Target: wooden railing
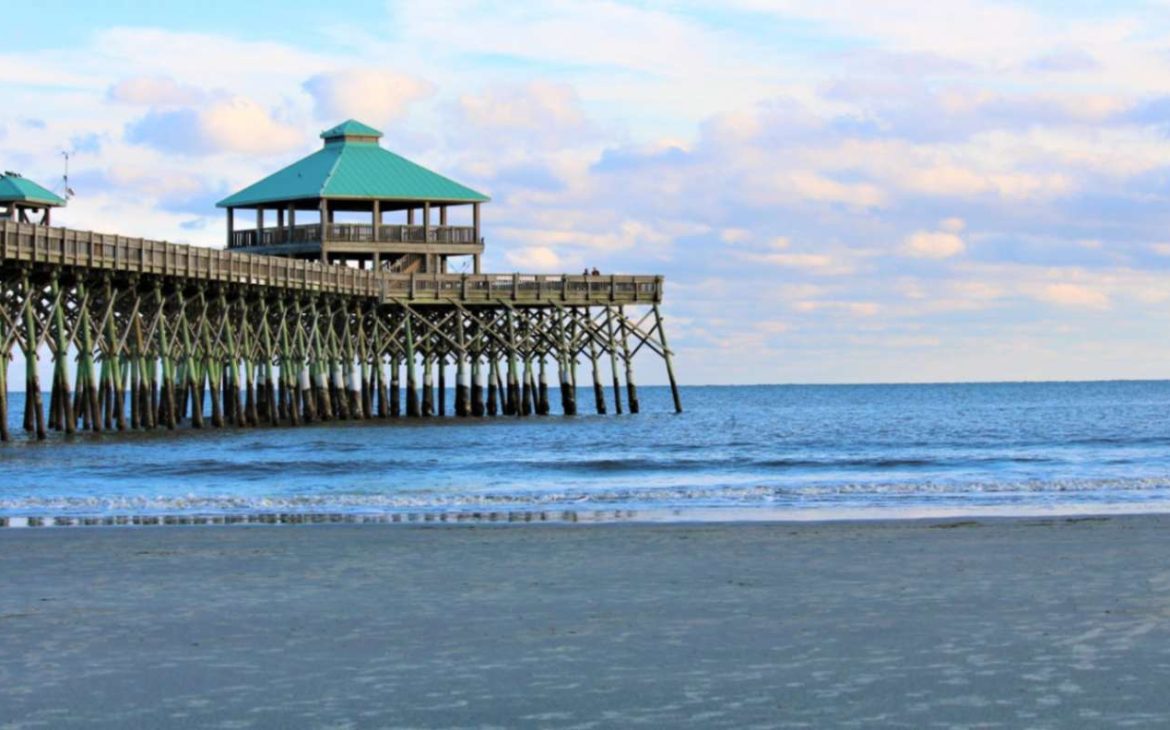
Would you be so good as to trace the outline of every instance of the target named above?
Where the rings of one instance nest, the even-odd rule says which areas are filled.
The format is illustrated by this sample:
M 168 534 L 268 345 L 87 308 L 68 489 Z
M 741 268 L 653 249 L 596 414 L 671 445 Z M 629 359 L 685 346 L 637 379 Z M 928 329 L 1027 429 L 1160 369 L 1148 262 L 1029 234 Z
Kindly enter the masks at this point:
M 455 226 L 386 225 L 378 226 L 378 242 L 476 244 L 474 227 Z M 319 243 L 322 239 L 322 226 L 318 223 L 281 228 L 275 227 L 232 231 L 231 249 L 278 245 L 289 243 Z M 324 226 L 325 241 L 370 243 L 375 241 L 373 224 L 347 224 L 331 223 Z
M 401 301 L 510 302 L 572 306 L 612 303 L 624 304 L 661 302 L 663 292 L 662 276 L 607 275 L 603 276 L 508 274 L 392 274 L 301 260 L 212 249 L 105 234 L 11 222 L 0 222 L 0 271 L 19 264 L 73 267 L 302 290 L 375 298 L 383 302 Z

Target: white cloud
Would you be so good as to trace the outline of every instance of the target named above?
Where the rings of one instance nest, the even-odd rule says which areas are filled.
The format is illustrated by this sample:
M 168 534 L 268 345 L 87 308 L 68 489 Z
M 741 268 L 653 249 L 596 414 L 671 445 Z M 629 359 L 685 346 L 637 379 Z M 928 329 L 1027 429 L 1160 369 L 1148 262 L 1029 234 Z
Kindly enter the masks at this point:
M 479 94 L 467 94 L 460 96 L 456 103 L 456 110 L 463 123 L 473 128 L 497 130 L 543 136 L 580 131 L 585 125 L 585 115 L 575 90 L 570 85 L 541 81 L 533 81 L 523 86 L 503 86 L 489 89 Z
M 1040 301 L 1063 306 L 1097 309 L 1107 309 L 1110 305 L 1110 299 L 1107 294 L 1095 288 L 1085 285 L 1069 283 L 1052 283 L 1040 287 L 1031 294 Z
M 270 112 L 253 100 L 238 96 L 218 99 L 206 105 L 168 110 L 154 110 L 130 125 L 127 131 L 127 140 L 133 143 L 145 144 L 160 150 L 193 154 L 242 153 L 269 154 L 293 149 L 305 145 L 305 136 L 300 130 L 274 118 Z
M 746 242 L 751 239 L 751 232 L 742 228 L 726 228 L 720 232 L 720 238 L 724 243 L 733 245 Z
M 316 118 L 333 123 L 353 118 L 372 124 L 381 124 L 403 117 L 413 104 L 433 94 L 435 86 L 427 81 L 394 71 L 358 68 L 347 68 L 316 75 L 308 79 L 302 86 L 314 98 Z
M 955 233 L 944 230 L 940 231 L 921 231 L 913 233 L 906 239 L 902 248 L 902 253 L 907 256 L 919 258 L 940 259 L 949 258 L 960 254 L 967 248 L 962 238 Z
M 809 273 L 829 275 L 842 275 L 852 273 L 854 269 L 831 256 L 826 254 L 796 253 L 770 253 L 766 254 L 745 254 L 742 258 L 747 261 L 779 267 L 803 270 Z
M 205 95 L 200 89 L 176 82 L 173 78 L 157 76 L 151 77 L 139 76 L 120 81 L 109 89 L 108 96 L 111 100 L 122 103 L 149 106 L 185 106 L 194 104 L 202 100 Z
M 566 257 L 549 246 L 529 246 L 523 248 L 506 251 L 505 260 L 518 271 L 541 273 L 576 273 L 577 257 Z M 570 265 L 574 267 L 571 271 L 567 269 Z
M 963 219 L 956 217 L 952 217 L 944 220 L 940 223 L 940 229 L 949 233 L 958 234 L 964 230 L 966 224 Z

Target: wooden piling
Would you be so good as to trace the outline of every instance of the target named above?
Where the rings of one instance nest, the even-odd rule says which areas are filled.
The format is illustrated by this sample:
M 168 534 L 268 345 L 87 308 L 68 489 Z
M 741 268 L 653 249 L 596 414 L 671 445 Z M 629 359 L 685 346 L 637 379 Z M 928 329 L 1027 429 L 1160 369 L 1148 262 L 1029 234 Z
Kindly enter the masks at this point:
M 58 430 L 64 430 L 66 434 L 74 434 L 76 426 L 76 414 L 70 389 L 67 368 L 69 345 L 69 339 L 64 316 L 63 297 L 58 276 L 53 276 L 50 285 L 50 292 L 54 301 L 52 317 L 55 345 L 52 353 L 54 364 L 49 407 L 49 427 Z
M 456 335 L 459 348 L 455 353 L 456 361 L 456 389 L 455 408 L 456 416 L 464 418 L 469 417 L 472 411 L 470 400 L 471 396 L 467 365 L 466 361 L 468 356 L 466 349 L 463 314 L 459 313 L 456 317 Z
M 653 307 L 653 311 L 656 321 L 656 328 L 658 332 L 673 398 L 674 405 L 676 413 L 683 413 L 680 395 L 673 368 L 672 358 L 672 354 L 669 348 L 665 331 L 664 320 L 660 312 L 659 307 L 656 303 Z
M 432 375 L 432 359 L 429 354 L 424 352 L 423 355 L 423 366 L 424 370 L 423 383 L 422 414 L 425 418 L 434 415 L 434 397 Z
M 161 373 L 161 392 L 159 398 L 159 406 L 157 420 L 169 430 L 174 430 L 177 424 L 178 418 L 176 397 L 175 366 L 171 341 L 167 334 L 167 318 L 165 314 L 163 298 L 160 287 L 156 286 L 155 290 L 156 304 L 161 314 L 158 325 L 158 350 Z
M 419 398 L 415 373 L 415 356 L 414 343 L 410 319 L 410 313 L 406 313 L 405 326 L 404 324 L 406 344 L 405 362 L 407 387 L 406 388 L 406 417 L 420 417 Z
M 623 411 L 618 361 L 618 352 L 614 335 L 613 318 L 614 312 L 613 308 L 606 306 L 606 323 L 607 347 L 610 357 L 612 376 L 614 405 L 616 414 L 621 415 Z
M 517 366 L 516 334 L 514 324 L 513 312 L 510 308 L 507 312 L 507 329 L 508 337 L 507 358 L 507 388 L 504 406 L 504 415 L 513 416 L 521 415 L 520 406 L 520 393 Z
M 484 391 L 483 372 L 480 360 L 480 353 L 477 352 L 472 354 L 471 367 L 471 384 L 470 388 L 471 408 L 471 414 L 475 417 L 484 417 L 486 410 L 484 399 Z
M 156 395 L 157 389 L 156 368 L 154 359 L 147 360 L 147 350 L 143 336 L 141 319 L 136 317 L 131 324 L 134 344 L 132 350 L 138 381 L 137 395 L 138 401 L 138 427 L 146 429 L 154 428 L 156 421 Z
M 11 440 L 11 436 L 8 424 L 8 396 L 7 379 L 10 354 L 6 347 L 0 354 L 0 442 L 7 442 Z M 0 327 L 0 341 L 4 338 L 5 332 L 2 324 Z
M 499 376 L 497 359 L 494 354 L 489 354 L 488 359 L 489 363 L 488 382 L 487 388 L 488 388 L 486 411 L 487 415 L 492 416 L 497 415 L 499 405 L 498 402 L 498 389 Z
M 598 360 L 598 356 L 596 344 L 591 334 L 589 336 L 589 351 L 592 370 L 592 377 L 595 402 L 595 407 L 597 414 L 605 415 L 607 411 L 603 385 Z
M 103 431 L 99 411 L 97 374 L 94 365 L 93 355 L 94 349 L 92 324 L 88 308 L 82 305 L 79 319 L 80 341 L 79 346 L 80 350 L 79 373 L 84 372 L 84 383 L 89 427 L 92 432 L 97 433 Z M 84 303 L 86 299 L 86 288 L 83 282 L 79 281 L 77 285 L 78 295 Z
M 621 347 L 625 364 L 626 374 L 627 392 L 630 414 L 638 414 L 640 409 L 633 369 L 633 359 L 630 353 L 628 341 L 628 324 L 624 314 L 624 307 L 618 306 L 618 311 Z
M 539 357 L 539 381 L 537 399 L 537 411 L 538 415 L 549 415 L 550 411 L 549 390 L 549 386 L 546 368 L 546 353 L 541 353 Z
M 387 418 L 389 413 L 387 388 L 385 379 L 384 366 L 384 354 L 381 352 L 377 352 L 374 358 L 374 376 L 377 382 L 378 406 L 378 416 L 383 419 Z
M 25 305 L 25 329 L 26 345 L 25 349 L 26 369 L 26 409 L 25 426 L 26 430 L 33 431 L 37 440 L 45 440 L 47 437 L 42 397 L 37 368 L 37 350 L 40 340 L 36 324 L 36 318 L 33 311 L 33 295 L 27 274 L 23 281 L 23 290 L 26 298 Z
M 530 356 L 526 356 L 522 359 L 524 363 L 522 375 L 523 382 L 521 392 L 521 401 L 520 405 L 521 415 L 528 416 L 532 414 L 534 409 L 534 396 L 533 379 Z
M 313 372 L 308 362 L 301 362 L 300 367 L 299 384 L 300 384 L 303 409 L 303 419 L 306 424 L 323 418 L 318 409 L 319 403 L 319 389 L 315 386 Z
M 558 360 L 558 375 L 559 379 L 562 409 L 563 414 L 567 416 L 575 416 L 577 413 L 575 389 L 572 382 L 569 367 L 569 360 L 575 358 L 569 349 L 564 319 L 565 315 L 563 311 L 559 311 L 557 319 L 557 330 L 559 337 Z
M 242 382 L 240 364 L 241 355 L 237 342 L 237 333 L 234 324 L 233 307 L 229 306 L 225 294 L 220 290 L 220 307 L 223 314 L 226 338 L 228 343 L 227 361 L 225 371 L 227 376 L 226 380 L 230 382 L 230 392 L 225 388 L 225 412 L 230 412 L 229 419 L 238 427 L 244 427 L 249 423 L 249 418 L 242 400 L 241 390 Z M 243 320 L 241 329 L 246 330 L 247 324 Z
M 398 419 L 401 415 L 401 388 L 399 376 L 400 361 L 397 353 L 392 353 L 390 361 L 390 416 Z
M 105 279 L 105 292 L 108 310 L 105 335 L 106 343 L 104 357 L 110 366 L 109 396 L 112 400 L 113 426 L 119 431 L 125 431 L 127 427 L 125 416 L 125 393 L 127 362 L 123 357 L 116 324 L 113 315 L 117 295 L 112 286 L 111 279 L 108 275 Z

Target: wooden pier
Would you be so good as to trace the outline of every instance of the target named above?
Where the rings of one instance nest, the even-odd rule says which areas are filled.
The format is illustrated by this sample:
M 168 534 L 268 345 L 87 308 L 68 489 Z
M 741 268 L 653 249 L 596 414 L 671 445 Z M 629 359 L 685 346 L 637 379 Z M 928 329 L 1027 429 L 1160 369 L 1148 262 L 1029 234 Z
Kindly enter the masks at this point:
M 0 230 L 0 440 L 9 440 L 7 365 L 18 348 L 26 360 L 24 429 L 42 440 L 51 431 L 247 426 L 309 423 L 321 420 L 445 416 L 447 368 L 455 370 L 454 415 L 459 417 L 548 415 L 553 412 L 549 381 L 555 378 L 560 413 L 575 415 L 579 365 L 589 366 L 596 412 L 639 412 L 633 360 L 645 350 L 665 359 L 676 410 L 682 411 L 661 313 L 662 276 L 576 276 L 410 273 L 211 249 L 2 220 Z M 48 351 L 54 363 L 49 384 L 40 383 L 37 354 Z

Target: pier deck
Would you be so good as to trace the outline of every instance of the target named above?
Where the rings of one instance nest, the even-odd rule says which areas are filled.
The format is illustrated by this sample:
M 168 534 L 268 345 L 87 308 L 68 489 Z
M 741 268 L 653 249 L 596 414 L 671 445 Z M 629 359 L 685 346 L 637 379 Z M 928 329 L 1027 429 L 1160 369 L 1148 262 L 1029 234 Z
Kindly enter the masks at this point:
M 120 274 L 144 274 L 186 279 L 195 282 L 242 285 L 371 298 L 384 302 L 395 300 L 423 303 L 436 301 L 496 305 L 505 300 L 520 306 L 536 304 L 568 306 L 606 304 L 654 304 L 662 301 L 663 276 L 610 275 L 600 276 L 521 274 L 394 274 L 288 258 L 204 248 L 145 239 L 4 221 L 0 223 L 0 260 L 6 267 L 18 262 L 47 267 L 74 267 Z
M 608 363 L 614 412 L 623 412 L 621 374 L 625 375 L 625 410 L 639 411 L 633 359 L 644 350 L 664 359 L 678 410 L 682 411 L 661 314 L 664 280 L 662 276 L 395 273 L 7 221 L 0 223 L 0 362 L 6 363 L 18 347 L 26 360 L 24 429 L 40 439 L 53 429 L 63 431 L 190 426 L 203 428 L 208 407 L 210 426 L 295 425 L 316 420 L 445 415 L 446 370 L 455 369 L 455 416 L 550 414 L 547 366 L 551 362 L 559 381 L 562 413 L 577 414 L 577 367 L 582 358 L 590 364 L 596 412 L 608 412 L 602 370 Z M 54 364 L 46 419 L 36 361 L 47 352 Z M 7 440 L 7 369 L 0 366 L 0 440 Z

